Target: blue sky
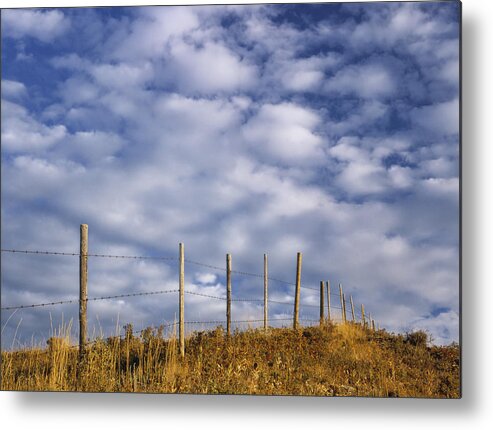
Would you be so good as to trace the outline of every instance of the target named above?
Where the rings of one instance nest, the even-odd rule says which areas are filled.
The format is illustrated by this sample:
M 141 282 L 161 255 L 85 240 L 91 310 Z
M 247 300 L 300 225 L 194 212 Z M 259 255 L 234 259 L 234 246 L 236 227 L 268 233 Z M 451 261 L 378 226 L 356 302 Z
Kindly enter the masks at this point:
M 341 4 L 2 10 L 2 247 L 77 252 L 79 223 L 89 223 L 90 252 L 132 255 L 177 255 L 179 242 L 185 242 L 187 258 L 223 267 L 226 252 L 233 254 L 233 269 L 262 273 L 263 253 L 268 253 L 271 277 L 294 281 L 296 252 L 304 252 L 303 284 L 315 288 L 321 279 L 330 279 L 334 288 L 340 281 L 358 304 L 362 302 L 382 326 L 394 331 L 426 329 L 437 344 L 458 341 L 459 275 L 459 11 L 457 2 Z M 78 294 L 77 258 L 2 254 L 2 306 L 76 298 Z M 90 259 L 89 293 L 91 297 L 177 288 L 176 263 Z M 170 295 L 89 303 L 89 327 L 110 335 L 118 324 L 133 322 L 136 328 L 173 321 L 177 312 L 177 297 Z M 51 327 L 77 317 L 77 304 L 2 313 L 2 346 L 10 346 L 17 326 L 20 343 L 48 338 Z M 224 296 L 224 273 L 187 264 L 186 279 L 188 290 Z M 224 319 L 225 302 L 187 295 L 186 319 Z M 233 296 L 262 298 L 262 279 L 234 276 Z M 235 302 L 232 319 L 259 319 L 263 314 L 258 303 Z M 271 282 L 270 293 L 272 300 L 291 301 L 293 287 Z M 272 318 L 290 316 L 291 307 L 271 304 Z M 317 291 L 302 289 L 302 303 L 317 305 Z M 317 307 L 304 307 L 302 317 L 317 318 Z

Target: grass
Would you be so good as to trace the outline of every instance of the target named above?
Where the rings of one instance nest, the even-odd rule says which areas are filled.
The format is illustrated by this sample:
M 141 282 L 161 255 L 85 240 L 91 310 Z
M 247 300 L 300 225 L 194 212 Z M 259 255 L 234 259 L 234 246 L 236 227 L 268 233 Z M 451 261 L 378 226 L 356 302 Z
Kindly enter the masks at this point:
M 441 347 L 427 345 L 426 333 L 420 332 L 403 335 L 390 334 L 383 330 L 375 332 L 352 323 L 295 329 L 280 329 L 236 331 L 229 339 L 220 327 L 212 331 L 195 333 L 187 338 L 185 359 L 180 358 L 176 338 L 165 339 L 161 330 L 146 329 L 139 337 L 133 335 L 131 326 L 127 326 L 125 335 L 121 338 L 99 339 L 88 347 L 84 361 L 78 365 L 78 349 L 70 346 L 67 330 L 50 339 L 47 348 L 31 348 L 15 351 L 4 351 L 1 355 L 1 390 L 120 392 L 289 395 L 398 397 L 459 398 L 459 347 L 455 345 Z

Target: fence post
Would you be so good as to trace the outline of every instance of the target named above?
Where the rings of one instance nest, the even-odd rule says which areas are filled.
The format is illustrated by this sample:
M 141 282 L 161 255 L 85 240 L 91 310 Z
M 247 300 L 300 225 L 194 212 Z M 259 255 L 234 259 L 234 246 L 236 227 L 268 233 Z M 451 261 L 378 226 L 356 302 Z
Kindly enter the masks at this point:
M 372 313 L 368 312 L 368 329 L 371 329 L 371 323 L 372 319 L 371 314 Z
M 342 285 L 340 282 L 339 287 L 340 300 L 341 310 L 342 322 L 344 323 L 346 322 L 345 307 L 343 292 Z
M 81 363 L 85 355 L 87 328 L 87 291 L 88 269 L 88 224 L 80 224 L 80 243 L 79 276 L 80 295 L 79 304 L 79 360 Z
M 361 304 L 361 309 L 362 323 L 364 329 L 365 327 L 365 323 L 366 325 L 365 319 L 365 315 L 364 306 L 365 305 Z
M 345 293 L 343 293 L 343 303 L 344 317 L 344 321 L 346 324 L 347 320 L 347 305 L 346 300 Z
M 352 321 L 355 322 L 355 313 L 353 299 L 351 294 L 350 296 L 350 301 L 352 317 Z
M 324 323 L 324 282 L 322 281 L 320 281 L 320 327 L 322 327 Z
M 330 288 L 330 282 L 328 279 L 326 282 L 327 297 L 327 301 L 328 319 L 329 323 L 331 320 L 331 311 L 330 306 L 331 300 L 330 295 L 331 297 Z
M 372 327 L 372 331 L 375 331 L 375 322 L 372 318 L 371 323 Z
M 293 328 L 296 329 L 298 328 L 299 312 L 300 291 L 301 277 L 302 255 L 303 253 L 297 252 L 297 260 L 296 279 L 295 296 L 294 309 L 294 313 Z
M 268 259 L 267 254 L 264 254 L 264 330 L 267 330 L 268 326 Z
M 227 307 L 226 311 L 227 323 L 227 336 L 229 337 L 231 333 L 231 254 L 227 254 L 226 257 L 226 261 L 227 283 Z
M 184 319 L 184 243 L 179 243 L 179 336 L 180 354 L 182 358 L 184 358 L 185 350 L 185 342 Z

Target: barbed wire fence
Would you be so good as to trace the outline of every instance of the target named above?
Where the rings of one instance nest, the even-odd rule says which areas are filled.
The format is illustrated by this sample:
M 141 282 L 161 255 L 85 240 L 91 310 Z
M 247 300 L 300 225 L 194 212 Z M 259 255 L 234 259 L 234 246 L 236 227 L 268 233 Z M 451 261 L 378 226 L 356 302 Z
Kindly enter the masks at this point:
M 292 321 L 295 329 L 299 327 L 299 322 L 325 324 L 329 322 L 346 323 L 350 321 L 375 331 L 375 321 L 362 305 L 360 310 L 355 309 L 352 296 L 348 303 L 341 283 L 338 293 L 332 292 L 329 281 L 320 281 L 320 287 L 316 288 L 301 284 L 301 269 L 302 253 L 297 254 L 296 283 L 268 276 L 267 254 L 264 254 L 264 274 L 254 273 L 231 269 L 231 255 L 227 254 L 227 267 L 222 267 L 184 258 L 184 245 L 180 244 L 179 257 L 163 256 L 116 255 L 109 254 L 91 253 L 87 252 L 88 234 L 87 224 L 81 225 L 80 252 L 65 252 L 42 250 L 1 249 L 1 253 L 77 257 L 79 258 L 79 298 L 39 303 L 14 305 L 1 307 L 1 311 L 12 311 L 79 303 L 79 343 L 73 346 L 78 347 L 82 358 L 87 345 L 98 340 L 87 341 L 87 302 L 179 293 L 179 320 L 159 326 L 163 328 L 179 328 L 180 355 L 185 353 L 185 326 L 227 325 L 227 337 L 231 334 L 231 324 L 262 324 L 266 331 L 269 327 L 269 322 L 285 322 Z M 87 262 L 88 258 L 99 258 L 133 260 L 176 261 L 179 265 L 179 288 L 92 297 L 87 296 L 87 278 L 88 267 Z M 184 272 L 185 263 L 210 269 L 225 272 L 227 286 L 226 297 L 198 292 L 185 289 Z M 202 297 L 226 302 L 226 320 L 201 320 L 185 321 L 184 316 L 185 295 Z M 231 297 L 231 274 L 262 279 L 264 286 L 264 297 L 259 299 L 250 297 Z M 236 303 L 240 302 L 262 304 L 264 309 L 264 317 L 259 319 L 231 320 L 231 302 Z M 294 301 L 273 300 L 268 297 L 269 281 L 296 287 Z M 289 317 L 268 318 L 268 304 L 289 306 L 293 306 L 293 315 Z M 319 305 L 300 302 L 300 288 L 319 292 Z M 319 308 L 319 319 L 299 318 L 299 307 L 306 308 Z M 134 334 L 143 333 L 146 329 L 134 331 Z M 335 297 L 340 305 L 331 303 Z

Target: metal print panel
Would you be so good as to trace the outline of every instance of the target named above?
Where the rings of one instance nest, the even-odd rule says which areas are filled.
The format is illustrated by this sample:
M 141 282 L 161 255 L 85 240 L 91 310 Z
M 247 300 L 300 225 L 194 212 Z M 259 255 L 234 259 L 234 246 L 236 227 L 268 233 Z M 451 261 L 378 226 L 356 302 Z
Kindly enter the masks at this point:
M 1 303 L 1 390 L 454 398 L 460 397 L 460 103 L 460 3 L 452 1 L 82 8 L 3 9 L 1 15 L 2 66 Z

